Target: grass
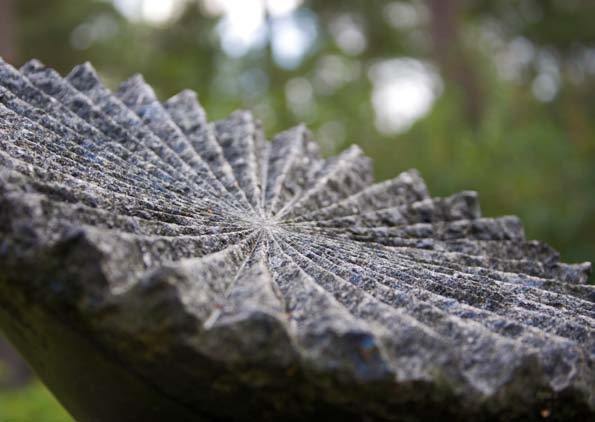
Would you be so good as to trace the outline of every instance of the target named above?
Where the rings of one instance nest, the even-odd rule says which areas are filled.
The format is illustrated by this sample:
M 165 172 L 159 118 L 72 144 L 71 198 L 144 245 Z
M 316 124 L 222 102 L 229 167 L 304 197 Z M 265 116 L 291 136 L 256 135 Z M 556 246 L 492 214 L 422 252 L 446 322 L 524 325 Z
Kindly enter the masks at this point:
M 0 391 L 0 422 L 72 422 L 73 418 L 66 412 L 60 404 L 40 381 L 36 381 L 19 390 Z

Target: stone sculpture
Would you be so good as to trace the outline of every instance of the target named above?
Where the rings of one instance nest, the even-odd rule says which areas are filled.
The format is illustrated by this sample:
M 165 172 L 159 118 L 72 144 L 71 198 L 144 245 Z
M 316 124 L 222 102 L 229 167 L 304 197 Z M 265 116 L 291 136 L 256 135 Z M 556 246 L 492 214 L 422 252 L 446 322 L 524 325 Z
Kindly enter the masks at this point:
M 419 174 L 413 169 L 385 182 L 373 184 L 371 162 L 356 145 L 330 159 L 322 159 L 308 131 L 301 125 L 266 140 L 258 121 L 242 110 L 221 121 L 209 123 L 193 92 L 186 90 L 161 104 L 140 75 L 130 78 L 113 94 L 100 81 L 90 64 L 77 65 L 65 79 L 36 60 L 18 70 L 0 61 L 0 326 L 78 422 L 132 421 L 327 420 L 379 421 L 452 420 L 586 420 L 595 414 L 595 287 L 585 284 L 591 264 L 561 264 L 558 254 L 544 243 L 526 240 L 518 217 L 482 218 L 475 192 L 461 192 L 445 198 L 431 198 Z

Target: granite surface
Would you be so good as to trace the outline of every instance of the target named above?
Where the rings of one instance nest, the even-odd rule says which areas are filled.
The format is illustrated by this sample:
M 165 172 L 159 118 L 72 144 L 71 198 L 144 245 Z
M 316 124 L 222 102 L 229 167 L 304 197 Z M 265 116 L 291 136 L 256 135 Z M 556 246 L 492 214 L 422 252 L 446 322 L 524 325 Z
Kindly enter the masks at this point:
M 482 218 L 476 192 L 463 191 L 444 198 L 431 197 L 419 173 L 411 169 L 388 181 L 373 183 L 371 162 L 356 145 L 329 159 L 322 158 L 312 136 L 302 124 L 266 140 L 260 123 L 246 110 L 212 124 L 192 91 L 185 91 L 162 103 L 141 76 L 133 76 L 113 93 L 103 85 L 90 63 L 76 66 L 66 78 L 35 60 L 17 70 L 0 59 L 0 326 L 78 422 L 130 421 L 329 420 L 356 421 L 495 420 L 587 420 L 595 417 L 595 286 L 586 285 L 591 264 L 563 264 L 557 252 L 541 242 L 525 239 L 522 223 L 516 217 Z

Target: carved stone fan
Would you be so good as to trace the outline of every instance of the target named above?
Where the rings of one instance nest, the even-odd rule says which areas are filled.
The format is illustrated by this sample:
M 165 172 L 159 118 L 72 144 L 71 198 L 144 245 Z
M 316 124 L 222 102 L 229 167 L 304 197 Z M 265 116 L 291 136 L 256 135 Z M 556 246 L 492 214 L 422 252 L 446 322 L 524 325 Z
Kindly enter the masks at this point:
M 585 284 L 591 264 L 563 264 L 556 252 L 543 243 L 526 240 L 518 217 L 482 218 L 475 192 L 463 192 L 442 198 L 432 197 L 415 169 L 382 183 L 373 183 L 371 162 L 356 145 L 330 159 L 323 159 L 305 126 L 297 126 L 266 140 L 259 123 L 249 112 L 240 111 L 211 124 L 193 92 L 187 90 L 161 103 L 140 76 L 134 76 L 112 93 L 102 84 L 90 64 L 78 66 L 65 78 L 35 60 L 17 70 L 0 60 L 0 326 L 78 422 L 348 420 L 358 421 L 473 420 L 588 420 L 595 413 L 595 287 Z

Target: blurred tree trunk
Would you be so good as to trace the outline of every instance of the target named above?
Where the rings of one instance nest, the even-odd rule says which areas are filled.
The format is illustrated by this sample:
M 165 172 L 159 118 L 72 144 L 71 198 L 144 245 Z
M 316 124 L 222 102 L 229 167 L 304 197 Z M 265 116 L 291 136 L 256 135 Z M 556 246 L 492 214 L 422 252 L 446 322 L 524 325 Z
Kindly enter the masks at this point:
M 3 57 L 5 61 L 12 63 L 16 62 L 17 56 L 16 46 L 15 25 L 16 18 L 15 9 L 15 0 L 0 0 L 0 57 Z
M 461 20 L 461 0 L 428 0 L 431 18 L 430 27 L 434 50 L 434 54 L 444 74 L 447 83 L 451 82 L 455 84 L 464 96 L 463 100 L 465 109 L 465 113 L 469 121 L 475 128 L 479 125 L 483 109 L 483 101 L 482 94 L 476 73 L 472 64 L 466 54 L 464 46 L 461 41 L 459 29 L 462 25 Z

